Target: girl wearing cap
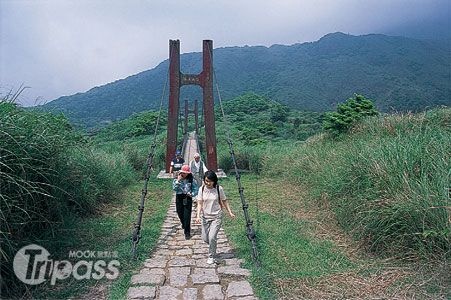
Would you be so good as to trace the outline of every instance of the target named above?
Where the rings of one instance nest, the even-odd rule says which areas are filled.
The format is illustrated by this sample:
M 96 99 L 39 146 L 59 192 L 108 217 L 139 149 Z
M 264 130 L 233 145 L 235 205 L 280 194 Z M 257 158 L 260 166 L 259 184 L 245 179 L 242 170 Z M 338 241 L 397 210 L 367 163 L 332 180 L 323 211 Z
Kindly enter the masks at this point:
M 221 226 L 223 217 L 223 209 L 225 209 L 232 218 L 235 217 L 226 198 L 223 188 L 218 183 L 218 178 L 215 172 L 210 170 L 205 172 L 203 179 L 205 184 L 201 188 L 197 198 L 197 206 L 196 223 L 201 223 L 201 211 L 202 213 L 202 238 L 209 246 L 209 252 L 207 262 L 207 264 L 211 264 L 215 263 L 217 240 L 217 236 Z
M 183 230 L 184 228 L 185 239 L 191 239 L 190 229 L 192 208 L 192 197 L 196 196 L 198 192 L 198 186 L 191 173 L 191 171 L 188 165 L 183 165 L 177 176 L 173 181 L 173 189 L 176 193 L 176 210 L 181 223 Z

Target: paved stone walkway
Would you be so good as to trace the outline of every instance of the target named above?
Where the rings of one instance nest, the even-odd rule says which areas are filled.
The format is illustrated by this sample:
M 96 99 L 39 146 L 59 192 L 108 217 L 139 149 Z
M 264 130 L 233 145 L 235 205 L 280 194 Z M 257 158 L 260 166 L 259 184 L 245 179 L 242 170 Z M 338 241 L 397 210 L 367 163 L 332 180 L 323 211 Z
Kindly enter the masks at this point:
M 253 300 L 257 299 L 254 295 L 253 290 L 247 279 L 250 274 L 249 270 L 239 267 L 244 260 L 236 259 L 222 228 L 219 233 L 217 251 L 219 264 L 207 265 L 208 245 L 201 240 L 201 226 L 194 223 L 195 209 L 193 208 L 191 233 L 193 237 L 189 240 L 185 240 L 183 232 L 175 210 L 175 197 L 173 200 L 162 228 L 162 233 L 158 243 L 150 258 L 146 260 L 141 270 L 131 278 L 131 286 L 128 291 L 127 299 L 166 299 L 171 300 L 178 299 L 182 300 L 195 299 L 207 300 L 214 299 L 234 299 Z

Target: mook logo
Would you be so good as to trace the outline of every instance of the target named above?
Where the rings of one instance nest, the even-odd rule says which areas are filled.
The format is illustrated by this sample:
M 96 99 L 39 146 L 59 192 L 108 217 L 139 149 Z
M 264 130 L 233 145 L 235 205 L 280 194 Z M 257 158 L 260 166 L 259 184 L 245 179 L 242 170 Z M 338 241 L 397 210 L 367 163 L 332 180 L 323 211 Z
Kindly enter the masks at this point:
M 102 259 L 98 260 L 80 260 L 73 264 L 67 260 L 56 260 L 50 259 L 50 253 L 44 248 L 35 244 L 30 244 L 20 249 L 15 255 L 13 263 L 13 267 L 16 277 L 26 284 L 33 285 L 37 285 L 49 280 L 51 285 L 55 285 L 58 280 L 64 280 L 72 275 L 76 280 L 89 279 L 99 280 L 105 277 L 110 280 L 118 278 L 119 272 L 118 268 L 120 264 L 118 260 L 111 260 L 108 262 Z M 95 251 L 71 251 L 69 257 L 83 258 L 95 258 Z

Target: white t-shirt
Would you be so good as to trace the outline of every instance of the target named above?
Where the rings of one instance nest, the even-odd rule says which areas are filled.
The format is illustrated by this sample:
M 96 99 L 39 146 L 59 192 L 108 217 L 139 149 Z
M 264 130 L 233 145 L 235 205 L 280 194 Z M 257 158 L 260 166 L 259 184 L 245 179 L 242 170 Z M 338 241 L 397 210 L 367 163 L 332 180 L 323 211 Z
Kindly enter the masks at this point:
M 209 219 L 214 218 L 221 212 L 221 207 L 218 200 L 218 195 L 216 186 L 210 189 L 204 185 L 200 189 L 197 197 L 197 201 L 202 201 L 203 210 L 203 214 L 205 218 Z M 226 197 L 222 186 L 219 186 L 219 193 L 221 201 L 226 201 Z

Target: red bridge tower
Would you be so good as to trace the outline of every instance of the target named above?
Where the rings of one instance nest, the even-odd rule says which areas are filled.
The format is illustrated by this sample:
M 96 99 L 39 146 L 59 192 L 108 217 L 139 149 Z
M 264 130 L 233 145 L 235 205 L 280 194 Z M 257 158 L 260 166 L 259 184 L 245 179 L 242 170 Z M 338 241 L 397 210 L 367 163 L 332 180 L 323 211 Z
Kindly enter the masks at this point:
M 203 105 L 205 130 L 206 156 L 207 169 L 217 171 L 217 159 L 216 142 L 215 125 L 214 108 L 213 85 L 213 44 L 212 40 L 203 40 L 203 71 L 199 74 L 184 74 L 180 72 L 180 40 L 169 40 L 169 90 L 168 113 L 167 140 L 166 163 L 165 167 L 167 172 L 169 172 L 170 162 L 174 158 L 177 146 L 177 135 L 179 108 L 180 87 L 184 85 L 199 85 L 203 90 Z M 197 110 L 195 114 L 197 117 Z

